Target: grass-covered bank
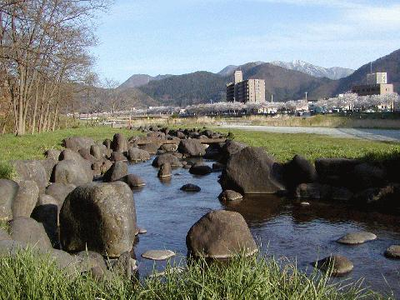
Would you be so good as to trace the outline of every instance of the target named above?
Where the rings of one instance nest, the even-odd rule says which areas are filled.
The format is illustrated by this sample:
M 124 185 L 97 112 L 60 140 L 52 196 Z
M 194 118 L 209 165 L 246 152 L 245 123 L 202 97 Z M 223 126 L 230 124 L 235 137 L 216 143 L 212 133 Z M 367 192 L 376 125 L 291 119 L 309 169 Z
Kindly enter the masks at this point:
M 99 126 L 97 127 L 86 127 L 71 129 L 66 129 L 32 135 L 28 134 L 23 136 L 16 136 L 11 134 L 1 135 L 0 138 L 0 161 L 4 161 L 22 159 L 42 159 L 44 151 L 51 149 L 62 149 L 61 142 L 64 138 L 74 136 L 84 136 L 92 138 L 95 140 L 103 140 L 107 138 L 111 139 L 115 133 L 121 133 L 128 137 L 132 136 L 139 133 L 132 130 L 114 128 L 103 126 Z
M 280 161 L 285 161 L 292 158 L 296 154 L 300 154 L 311 160 L 321 157 L 341 157 L 356 158 L 363 157 L 368 154 L 383 156 L 391 154 L 395 152 L 400 152 L 400 143 L 387 143 L 375 141 L 369 141 L 357 139 L 347 139 L 311 134 L 289 134 L 245 131 L 241 130 L 231 130 L 215 128 L 215 130 L 227 133 L 232 132 L 236 141 L 242 142 L 250 146 L 262 147 L 269 153 L 273 155 Z M 88 127 L 72 129 L 68 129 L 52 132 L 33 135 L 27 135 L 18 137 L 13 135 L 4 135 L 0 136 L 0 161 L 5 161 L 19 159 L 39 159 L 43 158 L 43 151 L 50 149 L 62 149 L 61 143 L 62 139 L 72 136 L 85 136 L 90 137 L 96 140 L 103 140 L 107 138 L 111 138 L 117 132 L 123 133 L 127 138 L 140 133 L 138 131 L 100 126 L 98 127 Z M 196 124 L 191 124 L 188 128 L 196 127 Z
M 400 143 L 391 143 L 375 141 L 371 141 L 356 139 L 340 138 L 311 134 L 289 134 L 234 130 L 219 129 L 215 129 L 225 133 L 232 132 L 235 140 L 251 146 L 264 148 L 267 152 L 275 157 L 279 161 L 284 162 L 290 159 L 297 154 L 301 155 L 310 160 L 314 160 L 321 157 L 330 158 L 338 157 L 355 158 L 361 158 L 367 155 L 381 157 L 389 156 L 400 151 Z
M 283 267 L 273 259 L 263 258 L 238 258 L 227 264 L 220 265 L 216 264 L 209 265 L 202 261 L 192 263 L 181 273 L 171 272 L 165 277 L 153 277 L 140 281 L 135 280 L 129 281 L 115 274 L 107 280 L 96 280 L 87 274 L 75 276 L 67 275 L 57 269 L 54 263 L 50 263 L 46 257 L 38 257 L 30 251 L 18 253 L 15 258 L 5 257 L 0 258 L 0 299 L 7 299 L 233 299 L 359 299 L 366 298 L 379 300 L 380 296 L 369 291 L 361 289 L 358 283 L 345 286 L 336 285 L 329 283 L 329 277 L 316 271 L 309 277 L 298 271 L 296 267 L 290 264 Z

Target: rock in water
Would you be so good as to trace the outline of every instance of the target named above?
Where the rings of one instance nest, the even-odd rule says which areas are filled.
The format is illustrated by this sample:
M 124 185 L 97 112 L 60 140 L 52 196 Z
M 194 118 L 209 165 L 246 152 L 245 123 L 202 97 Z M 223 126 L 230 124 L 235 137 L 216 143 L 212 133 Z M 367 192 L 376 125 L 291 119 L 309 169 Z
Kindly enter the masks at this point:
M 198 186 L 193 184 L 188 183 L 190 184 L 186 184 L 180 188 L 180 190 L 188 192 L 200 192 L 201 190 L 202 189 Z
M 167 178 L 172 176 L 172 169 L 170 164 L 169 163 L 166 163 L 162 164 L 158 173 L 158 177 L 161 178 Z
M 393 245 L 386 249 L 385 253 L 384 253 L 386 257 L 396 259 L 400 259 L 400 245 Z
M 127 140 L 122 134 L 118 133 L 114 135 L 111 147 L 114 151 L 119 152 L 124 152 L 128 151 L 128 142 Z
M 192 157 L 197 157 L 202 156 L 206 154 L 206 150 L 205 148 L 198 139 L 184 139 L 186 140 L 181 140 L 179 145 L 178 148 L 179 152 L 185 155 Z
M 223 191 L 219 196 L 219 200 L 225 202 L 237 201 L 241 201 L 243 198 L 243 196 L 241 194 L 231 190 L 225 190 L 227 191 Z
M 166 260 L 176 255 L 173 251 L 169 250 L 149 250 L 142 254 L 142 257 L 146 259 L 158 261 Z
M 349 245 L 356 245 L 365 243 L 365 242 L 374 240 L 378 237 L 374 234 L 369 232 L 353 232 L 355 233 L 351 233 L 347 234 L 338 240 L 336 241 L 339 243 Z
M 128 164 L 122 161 L 116 161 L 112 166 L 104 175 L 103 179 L 107 182 L 113 182 L 121 179 L 127 175 L 128 175 Z
M 243 194 L 252 193 L 262 193 L 271 194 L 285 189 L 282 178 L 282 166 L 271 157 L 261 148 L 247 147 L 232 156 L 229 160 L 226 168 L 223 172 L 220 181 L 223 190 L 233 190 Z
M 211 173 L 212 171 L 211 167 L 208 166 L 203 164 L 198 164 L 196 163 L 191 167 L 189 171 L 191 174 L 198 175 L 206 175 Z
M 242 215 L 236 212 L 221 210 L 209 212 L 205 215 L 197 222 L 192 226 L 187 235 L 186 242 L 189 253 L 193 256 L 220 259 L 230 258 L 238 254 L 251 255 L 257 252 L 258 248 Z
M 312 263 L 312 265 L 317 267 L 317 268 L 321 270 L 326 271 L 332 270 L 332 275 L 335 276 L 339 276 L 344 275 L 352 271 L 354 267 L 353 263 L 347 258 L 343 256 L 337 255 L 332 255 L 316 262 Z
M 163 154 L 158 156 L 153 160 L 152 165 L 155 167 L 161 167 L 162 164 L 168 163 L 172 166 L 170 167 L 181 167 L 182 165 L 182 164 L 177 157 L 171 154 Z
M 122 182 L 115 182 L 111 183 L 92 183 L 77 187 L 67 198 L 64 203 L 60 213 L 60 235 L 63 248 L 68 251 L 79 251 L 88 250 L 97 252 L 105 256 L 114 257 L 118 257 L 123 253 L 132 249 L 136 230 L 136 211 L 132 191 L 126 183 Z

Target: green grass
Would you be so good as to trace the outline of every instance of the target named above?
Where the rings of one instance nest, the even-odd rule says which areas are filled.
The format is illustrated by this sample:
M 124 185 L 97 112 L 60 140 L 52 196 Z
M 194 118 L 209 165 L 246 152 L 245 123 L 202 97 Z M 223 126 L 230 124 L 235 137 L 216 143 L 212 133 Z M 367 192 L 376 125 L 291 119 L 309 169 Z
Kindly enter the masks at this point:
M 51 149 L 61 149 L 61 142 L 64 138 L 74 136 L 83 136 L 90 137 L 96 140 L 103 140 L 107 138 L 111 138 L 116 133 L 123 133 L 127 138 L 139 133 L 137 131 L 107 127 L 101 126 L 103 127 L 88 127 L 73 129 L 67 129 L 33 135 L 15 136 L 11 134 L 8 134 L 0 136 L 0 161 L 33 159 L 42 159 L 44 151 Z M 0 166 L 0 175 L 3 172 Z
M 265 149 L 268 153 L 272 155 L 279 161 L 284 162 L 292 158 L 294 155 L 299 154 L 312 161 L 318 158 L 331 158 L 335 157 L 358 158 L 370 157 L 383 158 L 387 156 L 393 156 L 393 153 L 400 153 L 400 143 L 391 143 L 375 141 L 371 141 L 356 139 L 338 138 L 321 135 L 309 134 L 289 134 L 247 131 L 237 130 L 219 130 L 222 132 L 232 132 L 234 136 L 235 141 L 242 142 L 250 146 L 261 147 Z
M 250 258 L 238 257 L 228 264 L 208 264 L 201 260 L 189 264 L 183 273 L 171 273 L 165 277 L 158 277 L 148 278 L 140 282 L 135 280 L 129 281 L 116 275 L 106 280 L 96 280 L 88 275 L 82 275 L 72 276 L 58 270 L 54 263 L 45 256 L 38 256 L 29 251 L 20 252 L 14 257 L 0 257 L 0 299 L 7 299 L 145 299 L 269 299 L 361 299 L 366 297 L 377 300 L 380 296 L 361 288 L 357 283 L 345 286 L 330 284 L 328 275 L 323 275 L 316 271 L 309 277 L 298 271 L 296 267 L 290 264 L 283 267 L 274 260 L 261 257 Z

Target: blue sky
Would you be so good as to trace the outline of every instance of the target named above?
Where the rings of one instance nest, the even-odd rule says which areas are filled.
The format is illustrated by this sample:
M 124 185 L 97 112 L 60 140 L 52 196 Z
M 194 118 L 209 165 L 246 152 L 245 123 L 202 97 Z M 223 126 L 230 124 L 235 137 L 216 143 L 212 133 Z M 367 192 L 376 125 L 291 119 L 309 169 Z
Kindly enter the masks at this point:
M 325 67 L 339 66 L 356 68 L 400 48 L 400 1 L 351 0 L 115 0 L 110 10 L 99 18 L 97 33 L 100 44 L 91 50 L 97 59 L 96 68 L 101 77 L 113 79 L 121 83 L 133 74 L 142 73 L 153 75 L 162 74 L 181 74 L 201 70 L 217 72 L 229 64 L 241 64 L 253 61 L 270 61 L 279 60 L 288 61 L 299 59 Z

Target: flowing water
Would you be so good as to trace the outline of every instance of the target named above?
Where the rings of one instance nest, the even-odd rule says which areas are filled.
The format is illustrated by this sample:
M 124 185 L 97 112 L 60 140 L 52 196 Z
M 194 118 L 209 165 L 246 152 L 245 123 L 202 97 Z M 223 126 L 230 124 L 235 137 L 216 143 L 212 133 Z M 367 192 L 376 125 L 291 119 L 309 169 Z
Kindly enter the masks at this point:
M 151 161 L 130 166 L 128 171 L 143 178 L 146 183 L 145 187 L 134 192 L 139 227 L 147 229 L 148 233 L 140 236 L 135 248 L 141 275 L 148 275 L 154 268 L 162 272 L 166 262 L 155 262 L 141 258 L 141 254 L 147 250 L 168 249 L 177 252 L 176 262 L 185 258 L 187 252 L 186 243 L 186 235 L 191 226 L 207 212 L 218 209 L 225 209 L 240 212 L 247 222 L 253 235 L 261 248 L 262 252 L 279 259 L 295 261 L 301 270 L 311 271 L 310 263 L 334 253 L 346 256 L 354 263 L 354 270 L 348 275 L 340 280 L 357 280 L 365 277 L 365 284 L 380 292 L 393 291 L 396 295 L 400 295 L 400 261 L 385 258 L 383 254 L 386 248 L 394 244 L 400 244 L 400 217 L 358 210 L 344 205 L 314 202 L 309 206 L 302 206 L 293 202 L 270 195 L 247 197 L 241 202 L 224 205 L 217 198 L 221 191 L 218 181 L 219 172 L 203 176 L 196 176 L 181 168 L 173 170 L 173 176 L 169 182 L 162 182 L 157 177 L 157 169 L 151 166 Z M 347 233 L 361 230 L 373 232 L 378 236 L 377 240 L 356 246 L 341 245 L 335 241 Z M 191 193 L 180 191 L 180 187 L 188 182 L 201 186 L 201 193 Z M 205 161 L 208 165 L 213 162 Z

